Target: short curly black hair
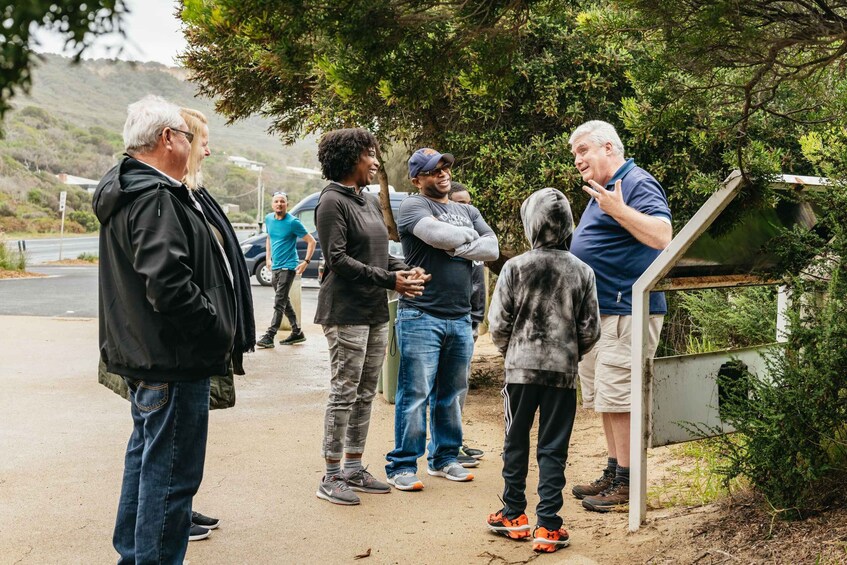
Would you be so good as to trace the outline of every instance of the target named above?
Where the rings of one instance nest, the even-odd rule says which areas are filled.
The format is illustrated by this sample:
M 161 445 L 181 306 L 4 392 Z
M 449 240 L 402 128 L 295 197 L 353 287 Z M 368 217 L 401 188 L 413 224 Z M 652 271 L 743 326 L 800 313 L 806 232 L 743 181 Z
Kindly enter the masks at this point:
M 318 147 L 318 157 L 323 175 L 326 179 L 337 182 L 349 175 L 355 168 L 363 152 L 369 149 L 378 147 L 378 142 L 374 135 L 364 128 L 346 128 L 327 132 L 321 137 Z

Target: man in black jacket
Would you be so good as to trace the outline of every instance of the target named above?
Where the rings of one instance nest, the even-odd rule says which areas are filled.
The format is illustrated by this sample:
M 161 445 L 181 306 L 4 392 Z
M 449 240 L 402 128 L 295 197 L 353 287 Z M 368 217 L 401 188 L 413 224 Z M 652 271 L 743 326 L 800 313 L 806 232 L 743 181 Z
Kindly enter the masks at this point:
M 134 428 L 126 449 L 124 476 L 113 541 L 122 563 L 181 563 L 187 548 L 192 501 L 202 479 L 208 423 L 210 377 L 227 373 L 234 339 L 235 305 L 231 267 L 196 201 L 179 179 L 185 175 L 192 136 L 179 112 L 179 108 L 154 95 L 130 105 L 123 133 L 126 155 L 101 179 L 92 204 L 100 222 L 99 319 L 100 353 L 108 371 L 123 376 L 129 387 Z

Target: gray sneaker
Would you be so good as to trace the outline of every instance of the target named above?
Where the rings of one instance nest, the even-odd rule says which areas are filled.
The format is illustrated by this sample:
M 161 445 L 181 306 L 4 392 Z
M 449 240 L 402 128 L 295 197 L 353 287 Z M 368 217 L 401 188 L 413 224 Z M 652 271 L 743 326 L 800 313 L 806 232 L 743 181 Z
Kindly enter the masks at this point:
M 350 489 L 342 476 L 334 475 L 329 477 L 324 476 L 316 492 L 316 496 L 335 504 L 344 505 L 358 505 L 360 501 L 359 497 Z
M 452 481 L 464 482 L 473 480 L 474 476 L 471 472 L 467 470 L 458 462 L 454 461 L 439 469 L 435 469 L 428 467 L 427 471 L 429 475 L 446 478 Z
M 410 472 L 402 472 L 387 479 L 388 483 L 389 484 L 402 491 L 418 491 L 423 489 L 424 485 L 414 473 Z
M 474 468 L 480 465 L 480 461 L 473 457 L 464 454 L 461 450 L 457 456 L 457 462 L 465 468 Z
M 348 486 L 354 491 L 369 493 L 380 494 L 389 493 L 391 489 L 389 485 L 378 480 L 371 474 L 367 470 L 367 466 L 348 475 L 344 475 L 344 479 Z

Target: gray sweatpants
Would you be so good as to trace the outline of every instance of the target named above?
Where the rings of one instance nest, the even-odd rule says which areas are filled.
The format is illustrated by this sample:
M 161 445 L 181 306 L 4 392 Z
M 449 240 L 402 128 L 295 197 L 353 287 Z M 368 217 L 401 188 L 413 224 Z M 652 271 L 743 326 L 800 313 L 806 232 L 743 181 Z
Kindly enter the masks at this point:
M 331 383 L 325 418 L 325 428 L 322 446 L 322 454 L 325 459 L 340 460 L 344 453 L 363 454 L 369 428 L 371 409 L 386 350 L 388 331 L 388 323 L 369 325 L 324 325 L 323 330 L 328 342 L 331 365 Z

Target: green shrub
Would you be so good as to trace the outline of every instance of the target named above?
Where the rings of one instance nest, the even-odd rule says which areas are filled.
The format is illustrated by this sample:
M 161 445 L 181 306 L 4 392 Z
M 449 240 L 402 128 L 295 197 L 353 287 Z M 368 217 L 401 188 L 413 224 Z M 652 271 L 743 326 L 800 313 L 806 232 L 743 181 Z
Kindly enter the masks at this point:
M 78 223 L 84 228 L 86 232 L 98 231 L 100 225 L 96 215 L 92 212 L 84 210 L 75 210 L 68 215 L 69 219 Z
M 773 342 L 776 338 L 776 302 L 777 290 L 775 286 L 725 289 L 713 289 L 668 293 L 669 309 L 658 354 L 660 356 L 700 353 L 724 349 L 737 348 Z
M 78 255 L 77 259 L 80 260 L 89 262 L 94 263 L 98 262 L 99 258 L 98 254 L 96 253 L 83 252 Z
M 723 386 L 738 387 L 728 391 L 721 405 L 724 421 L 741 433 L 740 441 L 725 435 L 721 439 L 727 463 L 718 469 L 727 481 L 743 475 L 763 494 L 772 508 L 782 516 L 796 518 L 826 507 L 843 498 L 847 485 L 847 316 L 847 196 L 841 188 L 827 192 L 827 217 L 823 223 L 830 236 L 827 248 L 815 250 L 822 261 L 804 270 L 806 275 L 791 277 L 792 306 L 789 310 L 789 332 L 787 344 L 767 358 L 767 373 L 763 379 L 750 376 Z
M 27 193 L 27 201 L 33 204 L 38 205 L 43 205 L 45 197 L 43 192 L 38 189 L 33 189 Z

